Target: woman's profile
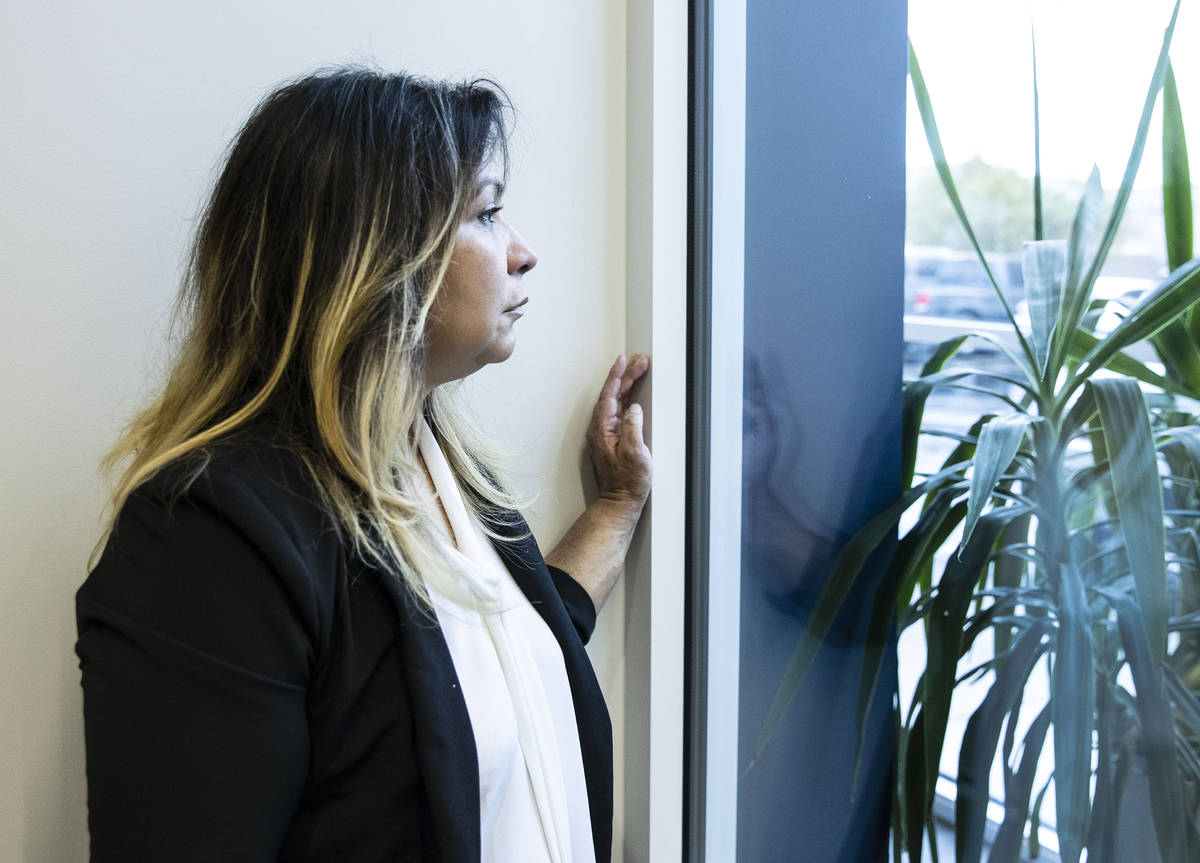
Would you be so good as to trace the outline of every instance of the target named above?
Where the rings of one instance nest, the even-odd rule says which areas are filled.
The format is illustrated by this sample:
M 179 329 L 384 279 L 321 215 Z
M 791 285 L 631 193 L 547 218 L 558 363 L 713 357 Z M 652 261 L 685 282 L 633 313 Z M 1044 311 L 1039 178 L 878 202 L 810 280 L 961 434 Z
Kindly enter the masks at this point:
M 504 91 L 488 80 L 451 83 L 357 67 L 338 67 L 298 78 L 270 92 L 238 132 L 198 225 L 179 307 L 184 334 L 164 385 L 115 445 L 107 462 L 117 472 L 110 529 L 76 601 L 83 685 L 92 861 L 537 861 L 603 863 L 611 856 L 612 746 L 609 715 L 583 645 L 619 572 L 650 487 L 651 462 L 630 388 L 649 368 L 646 356 L 618 357 L 603 383 L 588 436 L 600 494 L 544 559 L 493 456 L 448 385 L 512 354 L 537 257 L 502 212 L 510 109 Z

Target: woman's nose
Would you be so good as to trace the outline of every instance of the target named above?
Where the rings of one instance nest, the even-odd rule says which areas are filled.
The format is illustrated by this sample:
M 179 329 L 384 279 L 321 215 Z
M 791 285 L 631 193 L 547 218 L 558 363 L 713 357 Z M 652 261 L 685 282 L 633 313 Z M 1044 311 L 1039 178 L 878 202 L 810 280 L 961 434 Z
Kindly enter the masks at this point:
M 514 229 L 508 251 L 508 270 L 510 274 L 524 274 L 536 266 L 538 259 L 534 252 Z

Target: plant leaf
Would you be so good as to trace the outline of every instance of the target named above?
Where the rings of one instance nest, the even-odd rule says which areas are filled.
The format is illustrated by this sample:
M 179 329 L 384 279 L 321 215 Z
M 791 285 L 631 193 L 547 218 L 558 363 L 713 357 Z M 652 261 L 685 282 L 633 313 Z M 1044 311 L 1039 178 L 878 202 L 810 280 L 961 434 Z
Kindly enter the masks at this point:
M 1173 270 L 1193 258 L 1193 215 L 1190 173 L 1185 132 L 1173 68 L 1168 59 L 1163 92 L 1163 207 L 1166 236 L 1168 269 Z
M 1117 769 L 1115 746 L 1116 706 L 1109 692 L 1109 680 L 1116 678 L 1115 657 L 1109 659 L 1108 650 L 1102 648 L 1097 652 L 1105 657 L 1100 662 L 1104 667 L 1099 673 L 1101 677 L 1097 691 L 1097 764 L 1092 818 L 1087 841 L 1089 863 L 1114 863 L 1116 836 L 1116 816 L 1123 780 Z
M 1168 665 L 1164 665 L 1163 669 L 1167 692 L 1176 709 L 1176 714 L 1181 722 L 1185 725 L 1191 734 L 1200 737 L 1200 700 L 1184 683 L 1175 670 Z
M 1044 239 L 1042 183 L 1040 164 L 1040 106 L 1037 67 L 1036 34 L 1031 20 L 1031 42 L 1033 97 L 1034 159 L 1033 193 L 1034 197 L 1034 237 L 1037 242 Z
M 1090 421 L 1097 411 L 1094 395 L 1086 387 L 1080 394 L 1068 412 L 1061 431 L 1064 439 L 1072 436 Z
M 1096 400 L 1109 458 L 1110 473 L 1126 551 L 1134 578 L 1145 629 L 1150 642 L 1150 654 L 1156 667 L 1163 664 L 1166 646 L 1167 601 L 1163 501 L 1155 448 L 1144 399 L 1137 381 L 1125 378 L 1092 380 L 1088 385 Z
M 932 795 L 942 752 L 958 662 L 962 654 L 963 632 L 966 615 L 974 589 L 985 573 L 989 556 L 1004 527 L 1015 518 L 1029 511 L 1025 506 L 1008 506 L 992 511 L 980 518 L 971 540 L 961 547 L 959 554 L 950 556 L 938 585 L 929 615 L 926 667 L 922 685 L 922 699 L 924 706 L 926 793 Z
M 883 540 L 891 534 L 904 511 L 927 493 L 936 491 L 945 484 L 958 479 L 957 469 L 943 470 L 906 492 L 863 526 L 846 544 L 813 607 L 812 613 L 786 669 L 756 742 L 754 754 L 746 770 L 751 769 L 766 747 L 799 689 L 861 570 L 867 559 Z
M 932 801 L 932 796 L 928 796 L 926 791 L 928 784 L 924 773 L 926 760 L 924 750 L 925 741 L 924 720 L 924 711 L 918 711 L 907 735 L 903 776 L 904 821 L 902 826 L 904 833 L 904 843 L 909 852 L 909 859 L 920 861 L 926 820 Z
M 933 387 L 926 387 L 906 385 L 904 389 L 902 416 L 902 488 L 911 488 L 915 467 L 918 444 L 926 400 Z M 968 335 L 962 335 L 942 342 L 936 346 L 933 354 L 922 369 L 921 375 L 922 379 L 941 371 L 947 361 L 955 355 L 967 339 Z
M 903 844 L 903 826 L 906 822 L 905 811 L 905 801 L 903 795 L 903 781 L 905 762 L 904 758 L 907 747 L 908 730 L 902 723 L 900 709 L 895 709 L 893 718 L 894 738 L 896 742 L 896 758 L 894 778 L 891 783 L 892 789 L 891 836 L 892 846 L 891 850 L 892 860 L 902 860 Z
M 1100 341 L 1085 357 L 1086 368 L 1081 368 L 1073 380 L 1077 383 L 1087 378 L 1095 369 L 1103 367 L 1116 353 L 1137 342 L 1152 336 L 1171 322 L 1182 317 L 1200 298 L 1200 257 L 1175 270 L 1150 294 L 1139 303 L 1110 334 Z
M 1016 741 L 1016 727 L 1023 706 L 1024 686 L 1016 694 L 1014 701 L 1008 713 L 1003 743 L 1000 755 L 1000 761 L 1007 797 L 1007 789 L 1012 776 L 1011 766 L 1013 749 Z M 993 659 L 984 665 L 994 666 L 1001 664 L 1009 658 L 1010 654 L 994 651 Z M 983 617 L 983 613 L 976 617 Z M 996 607 L 995 602 L 991 608 Z
M 1098 244 L 1096 236 L 1101 219 L 1102 193 L 1098 169 L 1094 165 L 1073 220 L 1067 252 L 1066 271 L 1062 306 L 1058 320 L 1057 335 L 1051 355 L 1051 368 L 1044 378 L 1048 381 L 1054 380 L 1066 354 L 1071 336 L 1079 326 L 1088 305 L 1095 276 L 1087 277 L 1088 264 Z
M 1200 394 L 1200 350 L 1188 330 L 1185 319 L 1182 317 L 1168 323 L 1151 338 L 1151 343 L 1171 378 L 1178 385 L 1163 389 L 1181 390 L 1190 395 Z
M 1168 429 L 1160 434 L 1158 444 L 1159 448 L 1164 450 L 1171 449 L 1177 450 L 1187 458 L 1196 476 L 1200 479 L 1200 425 L 1187 425 Z
M 1141 161 L 1158 93 L 1162 87 L 1169 62 L 1169 50 L 1180 6 L 1181 0 L 1176 1 L 1169 24 L 1165 30 L 1161 48 L 1143 107 L 1132 150 L 1106 226 L 1101 238 L 1097 252 L 1080 286 L 1080 290 L 1089 294 L 1104 264 L 1124 214 Z M 1073 330 L 1078 319 L 1074 319 L 1070 329 Z
M 1193 783 L 1200 782 L 1200 755 L 1193 749 L 1193 745 L 1187 741 L 1176 737 L 1175 744 L 1175 750 L 1178 760 L 1180 773 L 1185 776 Z
M 1144 616 L 1130 597 L 1118 591 L 1097 587 L 1096 591 L 1110 602 L 1116 611 L 1126 659 L 1133 677 L 1136 693 L 1135 704 L 1140 722 L 1141 746 L 1145 756 L 1153 816 L 1163 861 L 1188 860 L 1188 832 L 1184 827 L 1188 822 L 1174 749 L 1175 734 L 1171 708 L 1161 667 L 1152 658 L 1148 636 L 1144 626 Z
M 999 554 L 993 565 L 993 585 L 998 588 L 1016 588 L 1021 584 L 1028 565 L 1024 559 L 1011 553 Z M 1006 528 L 1000 542 L 1003 547 L 1019 542 L 1023 543 L 1028 541 L 1031 519 L 1031 515 L 1027 514 L 1012 521 Z M 997 654 L 1005 652 L 1010 646 L 1012 631 L 1010 627 L 998 624 L 994 629 L 995 650 Z
M 997 417 L 983 427 L 977 444 L 963 535 L 960 550 L 966 546 L 986 504 L 1003 474 L 1012 462 L 1024 437 L 1026 430 L 1035 419 L 1026 414 L 1018 413 Z
M 1064 562 L 1059 567 L 1059 588 L 1057 653 L 1051 680 L 1051 705 L 1054 727 L 1056 828 L 1062 863 L 1077 863 L 1088 831 L 1095 677 L 1091 639 L 1090 614 L 1082 579 L 1073 565 Z
M 1022 272 L 1031 323 L 1031 336 L 1039 370 L 1044 376 L 1050 352 L 1051 339 L 1058 320 L 1065 287 L 1067 255 L 1065 242 L 1058 240 L 1023 243 Z
M 1029 857 L 1036 860 L 1040 855 L 1040 840 L 1039 836 L 1041 817 L 1041 811 L 1044 799 L 1054 777 L 1050 777 L 1042 786 L 1031 808 L 1030 815 Z
M 989 776 L 1005 718 L 1018 702 L 1026 681 L 1042 651 L 1043 624 L 1039 623 L 1029 628 L 1018 640 L 1012 652 L 996 672 L 996 677 L 983 701 L 967 723 L 960 751 L 955 812 L 956 856 L 957 863 L 978 863 L 982 851 L 989 796 Z
M 1133 377 L 1169 392 L 1182 392 L 1175 383 L 1156 373 L 1134 358 L 1123 352 L 1118 352 L 1108 359 L 1104 366 L 1109 370 L 1125 376 Z M 1082 328 L 1077 328 L 1069 350 L 1070 359 L 1078 361 L 1085 358 L 1101 341 L 1091 333 Z
M 1035 364 L 1032 350 L 1016 322 L 1006 297 L 999 286 L 967 216 L 955 185 L 940 137 L 930 98 L 911 39 L 908 43 L 909 53 L 909 73 L 927 141 L 938 174 L 948 198 L 996 294 L 1002 305 L 1026 356 Z
M 954 487 L 946 487 L 935 493 L 918 521 L 900 541 L 884 576 L 876 589 L 864 644 L 863 674 L 860 679 L 856 710 L 857 742 L 853 782 L 856 788 L 865 740 L 866 720 L 874 700 L 884 657 L 890 641 L 889 636 L 895 620 L 897 605 L 905 585 L 911 590 L 911 579 L 915 579 L 922 562 L 930 559 L 965 513 L 965 502 L 952 506 L 960 491 Z
M 1023 828 L 1030 815 L 1030 804 L 1038 760 L 1044 747 L 1045 739 L 1051 720 L 1051 712 L 1048 704 L 1030 726 L 1025 736 L 1020 766 L 1010 783 L 1006 783 L 1005 802 L 1005 815 L 994 839 L 988 861 L 1018 860 L 1023 835 Z

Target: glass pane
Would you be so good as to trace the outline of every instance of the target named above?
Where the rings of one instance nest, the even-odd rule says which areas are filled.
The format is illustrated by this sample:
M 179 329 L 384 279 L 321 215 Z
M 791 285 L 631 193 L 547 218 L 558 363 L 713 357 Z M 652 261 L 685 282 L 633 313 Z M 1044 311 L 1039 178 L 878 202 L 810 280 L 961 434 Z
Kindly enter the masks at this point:
M 904 38 L 903 7 L 751 2 L 747 5 L 747 123 L 745 319 L 739 753 L 738 860 L 877 860 L 886 847 L 891 754 L 890 682 L 895 663 L 886 659 L 880 692 L 867 721 L 865 756 L 855 791 L 855 715 L 866 617 L 878 566 L 872 561 L 809 674 L 760 754 L 758 744 L 793 653 L 842 543 L 898 491 L 901 328 Z M 863 41 L 890 47 L 864 59 Z
M 1112 3 L 955 3 L 948 0 L 911 0 L 909 32 L 922 68 L 956 186 L 1001 291 L 1023 333 L 1030 334 L 1030 315 L 1020 265 L 1023 242 L 1034 240 L 1033 175 L 1033 87 L 1030 21 L 1037 34 L 1044 237 L 1065 240 L 1092 163 L 1098 166 L 1103 186 L 1105 217 L 1124 171 L 1173 2 L 1157 1 L 1137 7 Z M 905 379 L 916 378 L 938 342 L 964 332 L 981 332 L 1017 350 L 1015 330 L 951 206 L 933 164 L 911 87 L 908 110 L 907 243 L 905 254 Z M 1111 331 L 1168 273 L 1163 234 L 1161 106 L 1150 128 L 1142 164 L 1119 231 L 1092 294 L 1098 305 L 1090 324 L 1099 336 Z M 956 796 L 961 742 L 969 719 L 996 682 L 994 672 L 967 674 L 997 656 L 990 627 L 960 660 L 940 767 L 939 793 L 949 802 Z M 1011 412 L 1012 405 L 969 389 L 936 390 L 926 405 L 923 428 L 963 435 L 982 414 Z M 1185 125 L 1200 135 L 1200 62 L 1181 47 L 1195 40 L 1195 25 L 1181 12 L 1172 54 Z M 1134 814 L 1137 802 L 1119 810 L 1097 798 L 1093 822 L 1121 823 L 1125 834 L 1115 859 L 1154 860 L 1152 820 Z M 1016 751 L 1008 759 L 1014 767 L 1021 755 L 1020 742 L 1050 698 L 1050 667 L 1042 660 L 1028 679 L 1014 724 Z M 927 657 L 923 626 L 906 629 L 899 638 L 901 713 L 906 716 Z M 1052 729 L 1037 761 L 1032 794 L 1046 787 L 1040 810 L 1042 841 L 1054 850 L 1056 810 Z M 1020 379 L 1023 374 L 998 345 L 972 339 L 950 365 Z M 925 433 L 917 455 L 917 474 L 936 472 L 959 441 Z M 997 762 L 990 773 L 988 817 L 997 824 L 1004 818 L 1005 774 Z M 963 380 L 968 386 L 988 386 L 1018 402 L 1023 392 L 980 376 Z M 943 851 L 953 853 L 952 806 L 942 806 Z M 934 558 L 935 581 L 962 534 L 957 530 Z M 1159 373 L 1165 371 L 1154 351 L 1144 344 L 1131 351 Z M 1091 450 L 1078 440 L 1070 446 L 1067 459 L 1091 459 Z M 1116 625 L 1114 616 L 1097 613 L 1095 633 Z M 1127 670 L 1107 683 L 1133 693 Z M 1031 585 L 1040 577 L 1032 567 L 1024 567 L 1023 583 Z M 915 510 L 901 521 L 902 532 L 916 522 Z M 1038 541 L 1036 533 L 1011 540 Z M 1076 511 L 1077 528 L 1089 522 Z

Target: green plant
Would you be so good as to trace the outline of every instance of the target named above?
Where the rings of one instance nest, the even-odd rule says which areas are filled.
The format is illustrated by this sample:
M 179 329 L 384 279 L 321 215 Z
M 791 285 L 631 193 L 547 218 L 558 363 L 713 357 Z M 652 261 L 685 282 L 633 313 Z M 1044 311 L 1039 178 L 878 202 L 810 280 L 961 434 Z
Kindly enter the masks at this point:
M 759 737 L 756 759 L 778 726 L 871 552 L 892 535 L 906 510 L 919 513 L 875 589 L 859 702 L 860 737 L 893 627 L 925 626 L 926 664 L 911 705 L 897 705 L 897 782 L 893 827 L 895 859 L 919 860 L 925 834 L 936 848 L 931 811 L 953 694 L 964 679 L 991 679 L 986 695 L 967 723 L 958 759 L 955 842 L 958 863 L 974 863 L 982 856 L 990 775 L 998 755 L 1005 788 L 1004 813 L 989 860 L 1016 861 L 1026 832 L 1035 852 L 1041 803 L 1050 783 L 1035 790 L 1036 768 L 1051 728 L 1057 836 L 1062 860 L 1075 863 L 1087 847 L 1089 863 L 1114 860 L 1116 812 L 1134 762 L 1144 762 L 1158 846 L 1166 863 L 1200 859 L 1200 702 L 1197 698 L 1200 554 L 1200 432 L 1195 415 L 1198 378 L 1191 377 L 1200 320 L 1200 259 L 1191 259 L 1190 194 L 1185 205 L 1178 178 L 1164 184 L 1172 272 L 1106 335 L 1095 330 L 1099 307 L 1090 296 L 1121 221 L 1142 156 L 1153 109 L 1165 81 L 1167 103 L 1175 99 L 1168 52 L 1179 8 L 1176 4 L 1153 75 L 1130 158 L 1110 212 L 1103 218 L 1099 175 L 1092 171 L 1066 241 L 1046 241 L 1042 235 L 1040 170 L 1034 170 L 1034 241 L 1025 245 L 1023 263 L 1031 329 L 1024 333 L 1006 304 L 1017 348 L 994 342 L 1019 370 L 1011 376 L 951 363 L 967 340 L 986 337 L 968 332 L 939 345 L 918 379 L 905 383 L 902 455 L 903 494 L 848 542 L 811 614 Z M 998 411 L 978 417 L 965 435 L 922 426 L 928 394 L 942 386 L 981 390 L 994 396 Z M 985 270 L 989 267 L 955 188 L 918 60 L 910 45 L 910 77 L 942 185 Z M 914 470 L 920 436 L 952 437 L 956 446 L 939 471 L 922 477 Z M 1175 179 L 1186 157 L 1177 101 L 1166 111 L 1168 174 Z M 1159 374 L 1124 351 L 1146 338 L 1157 348 L 1166 372 Z M 961 675 L 960 661 L 988 633 L 994 647 L 987 661 Z M 1048 674 L 1048 704 L 1026 704 L 1027 685 L 1033 674 Z M 947 546 L 955 549 L 935 578 L 935 556 Z

